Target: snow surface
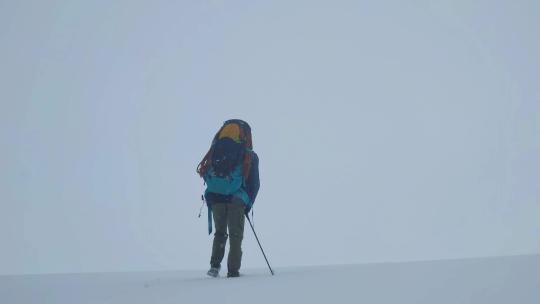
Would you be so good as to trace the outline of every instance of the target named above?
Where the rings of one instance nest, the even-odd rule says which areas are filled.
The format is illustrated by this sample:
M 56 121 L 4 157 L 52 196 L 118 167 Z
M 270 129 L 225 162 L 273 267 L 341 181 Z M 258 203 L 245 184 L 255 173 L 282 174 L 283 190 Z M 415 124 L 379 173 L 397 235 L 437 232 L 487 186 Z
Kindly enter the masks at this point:
M 66 274 L 15 276 L 0 276 L 0 303 L 130 303 L 239 303 L 404 303 L 492 303 L 540 303 L 540 255 L 521 256 L 395 263 L 388 263 L 276 269 L 276 275 L 271 277 L 266 269 L 244 270 L 244 276 L 234 279 L 205 277 L 204 271 L 141 272 L 123 273 Z

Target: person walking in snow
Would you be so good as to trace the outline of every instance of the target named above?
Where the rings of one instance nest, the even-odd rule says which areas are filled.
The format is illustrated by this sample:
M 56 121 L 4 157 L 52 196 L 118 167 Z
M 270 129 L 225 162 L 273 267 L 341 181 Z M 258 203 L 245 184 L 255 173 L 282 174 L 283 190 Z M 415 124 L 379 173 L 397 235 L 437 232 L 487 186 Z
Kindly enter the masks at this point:
M 210 148 L 197 168 L 197 172 L 204 180 L 207 187 L 204 195 L 209 211 L 209 235 L 212 231 L 212 214 L 215 227 L 215 231 L 210 262 L 211 267 L 207 274 L 213 277 L 217 277 L 221 268 L 221 263 L 224 257 L 226 241 L 230 238 L 227 266 L 228 270 L 227 277 L 238 277 L 241 265 L 242 253 L 241 245 L 243 240 L 245 216 L 249 213 L 254 203 L 260 186 L 259 175 L 259 161 L 258 156 L 253 150 L 251 128 L 247 122 L 237 119 L 233 119 L 225 122 L 214 137 Z

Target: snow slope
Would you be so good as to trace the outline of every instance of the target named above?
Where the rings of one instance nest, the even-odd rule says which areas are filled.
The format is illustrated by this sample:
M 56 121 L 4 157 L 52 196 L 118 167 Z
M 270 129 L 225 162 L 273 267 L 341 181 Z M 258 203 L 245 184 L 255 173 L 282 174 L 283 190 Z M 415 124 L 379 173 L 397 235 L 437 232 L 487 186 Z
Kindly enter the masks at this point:
M 522 256 L 394 263 L 276 269 L 276 275 L 271 277 L 265 269 L 256 270 L 244 269 L 244 276 L 236 279 L 206 277 L 202 271 L 75 274 L 65 274 L 22 276 L 0 276 L 0 303 L 118 303 L 122 304 L 149 303 L 301 303 L 438 303 L 521 303 L 540 303 L 540 255 Z

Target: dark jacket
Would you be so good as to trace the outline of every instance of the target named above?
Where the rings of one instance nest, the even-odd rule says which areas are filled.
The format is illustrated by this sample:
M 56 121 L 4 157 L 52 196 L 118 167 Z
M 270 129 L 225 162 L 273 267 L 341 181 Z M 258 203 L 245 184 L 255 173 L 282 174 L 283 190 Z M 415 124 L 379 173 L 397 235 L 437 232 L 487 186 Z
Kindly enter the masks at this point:
M 252 163 L 248 179 L 246 182 L 246 191 L 248 194 L 250 198 L 251 204 L 250 209 L 254 203 L 258 193 L 260 187 L 259 170 L 259 160 L 258 156 L 255 152 L 251 152 L 253 153 L 252 158 Z

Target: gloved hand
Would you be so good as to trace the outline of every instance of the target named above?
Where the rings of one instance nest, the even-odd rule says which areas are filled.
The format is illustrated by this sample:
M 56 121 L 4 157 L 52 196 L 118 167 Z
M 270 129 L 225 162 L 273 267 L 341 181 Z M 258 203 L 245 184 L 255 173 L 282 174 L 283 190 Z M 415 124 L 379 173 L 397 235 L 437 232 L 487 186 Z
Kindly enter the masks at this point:
M 244 214 L 247 215 L 248 215 L 252 207 L 250 206 L 246 206 L 244 210 Z

